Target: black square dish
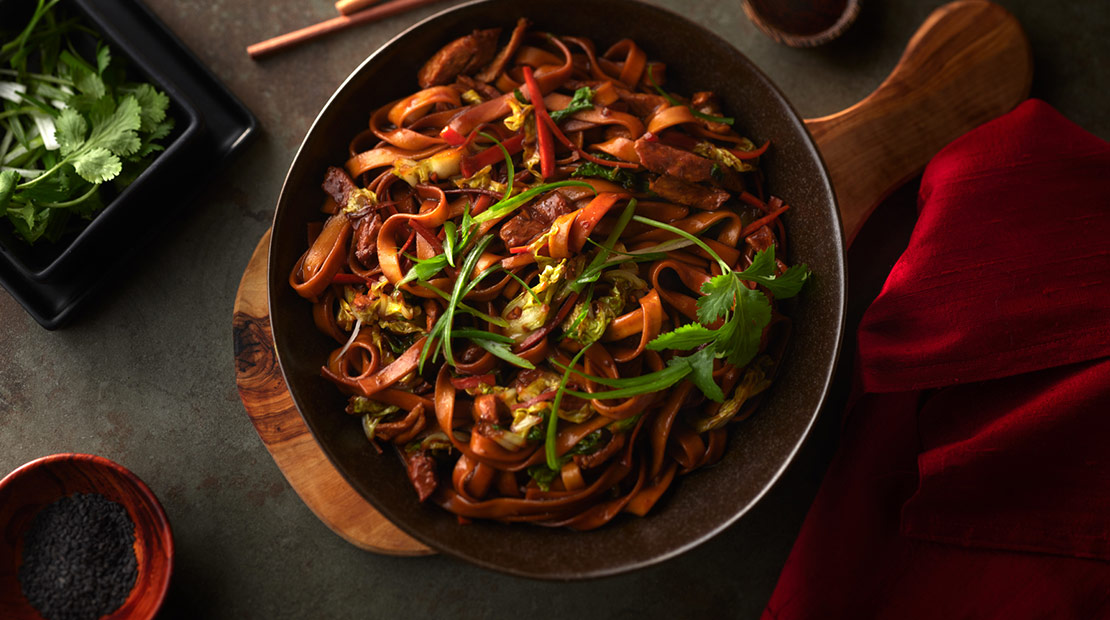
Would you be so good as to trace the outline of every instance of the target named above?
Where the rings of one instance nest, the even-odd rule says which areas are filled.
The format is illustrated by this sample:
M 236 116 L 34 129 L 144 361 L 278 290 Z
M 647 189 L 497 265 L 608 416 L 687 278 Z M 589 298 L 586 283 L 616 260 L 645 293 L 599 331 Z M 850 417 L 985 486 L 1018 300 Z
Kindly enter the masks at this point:
M 240 148 L 257 129 L 257 120 L 144 5 L 136 0 L 63 0 L 62 5 L 83 17 L 85 22 L 103 37 L 115 56 L 125 58 L 133 78 L 149 82 L 169 96 L 171 103 L 169 114 L 176 119 L 176 128 L 164 142 L 165 149 L 135 181 L 116 196 L 92 220 L 54 243 L 42 241 L 32 246 L 17 237 L 9 226 L 0 224 L 0 282 L 44 328 L 53 329 L 62 325 L 93 291 L 108 283 L 124 261 L 199 189 L 198 178 L 205 178 L 223 159 Z M 8 22 L 6 17 L 30 2 L 5 0 L 0 1 L 0 21 Z

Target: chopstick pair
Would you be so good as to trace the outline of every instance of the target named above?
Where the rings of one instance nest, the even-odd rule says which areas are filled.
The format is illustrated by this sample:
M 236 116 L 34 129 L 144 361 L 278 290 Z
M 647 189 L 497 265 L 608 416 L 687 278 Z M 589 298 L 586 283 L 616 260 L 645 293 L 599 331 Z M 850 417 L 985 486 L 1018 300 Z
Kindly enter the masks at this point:
M 384 4 L 377 4 L 382 0 L 337 0 L 336 7 L 341 14 L 337 17 L 248 46 L 247 53 L 251 58 L 256 60 L 277 52 L 356 25 L 378 21 L 426 5 L 433 4 L 444 0 L 393 0 Z

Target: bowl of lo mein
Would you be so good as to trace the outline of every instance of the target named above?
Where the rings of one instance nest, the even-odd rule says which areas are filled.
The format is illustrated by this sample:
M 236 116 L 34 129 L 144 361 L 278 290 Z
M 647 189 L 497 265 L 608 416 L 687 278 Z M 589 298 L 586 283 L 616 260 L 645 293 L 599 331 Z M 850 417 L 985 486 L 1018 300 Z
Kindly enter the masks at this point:
M 483 0 L 454 8 L 416 25 L 371 55 L 339 88 L 317 118 L 289 170 L 275 216 L 267 276 L 277 357 L 295 402 L 322 449 L 357 491 L 407 533 L 439 550 L 492 569 L 538 578 L 571 579 L 615 574 L 661 561 L 709 539 L 749 510 L 781 474 L 806 435 L 829 387 L 844 318 L 843 245 L 833 194 L 823 164 L 798 115 L 765 76 L 729 44 L 680 16 L 637 2 Z

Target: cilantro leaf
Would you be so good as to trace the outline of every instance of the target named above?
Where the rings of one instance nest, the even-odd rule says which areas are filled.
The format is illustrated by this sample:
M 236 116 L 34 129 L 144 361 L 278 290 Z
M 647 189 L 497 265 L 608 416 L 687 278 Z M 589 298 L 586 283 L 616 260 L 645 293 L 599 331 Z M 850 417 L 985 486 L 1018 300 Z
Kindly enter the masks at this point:
M 764 328 L 770 323 L 771 313 L 770 303 L 765 295 L 758 291 L 738 286 L 737 302 L 732 319 L 721 328 L 721 337 L 719 341 L 724 347 L 719 351 L 725 354 L 729 362 L 738 366 L 746 365 L 758 352 Z
M 698 319 L 704 324 L 712 324 L 732 309 L 735 304 L 736 279 L 730 274 L 721 274 L 704 283 L 701 288 L 702 297 L 697 300 L 697 311 Z
M 0 209 L 4 209 L 9 202 L 15 190 L 16 185 L 19 181 L 20 175 L 11 169 L 6 171 L 0 171 Z
M 756 282 L 765 287 L 778 299 L 785 299 L 797 295 L 811 274 L 807 265 L 801 264 L 789 267 L 781 276 L 760 277 L 755 279 Z
M 706 347 L 688 356 L 672 358 L 667 364 L 672 365 L 682 364 L 690 369 L 689 380 L 704 393 L 707 397 L 716 402 L 724 402 L 724 393 L 713 377 L 714 352 L 712 347 Z
M 34 206 L 28 204 L 17 208 L 7 207 L 7 216 L 15 228 L 30 244 L 36 241 L 46 233 L 49 224 L 52 211 L 48 209 L 36 210 Z
M 757 252 L 748 268 L 738 273 L 738 276 L 743 279 L 752 280 L 757 277 L 762 277 L 773 276 L 775 269 L 775 249 L 774 245 L 770 245 L 767 249 Z
M 166 112 L 169 106 L 169 99 L 167 95 L 158 91 L 150 84 L 144 83 L 135 88 L 123 91 L 133 96 L 136 100 L 140 107 L 140 115 L 141 121 L 140 130 L 144 132 L 153 132 L 166 117 Z
M 102 183 L 117 176 L 122 169 L 122 161 L 106 148 L 96 147 L 89 149 L 84 149 L 73 156 L 70 160 L 76 172 L 83 178 L 92 183 Z
M 776 268 L 774 245 L 765 250 L 758 252 L 755 256 L 751 265 L 743 271 L 737 274 L 740 278 L 754 282 L 766 288 L 778 299 L 783 299 L 795 296 L 800 290 L 810 275 L 809 268 L 804 264 L 792 266 L 781 276 L 774 276 Z
M 111 62 L 111 53 L 109 47 L 101 42 L 97 47 L 96 55 L 97 61 L 97 73 L 102 75 Z
M 75 110 L 71 108 L 63 109 L 55 121 L 55 138 L 60 146 L 60 152 L 63 157 L 67 156 L 77 150 L 84 142 L 88 128 L 85 119 Z
M 571 100 L 564 109 L 550 112 L 551 119 L 557 123 L 577 112 L 593 108 L 593 103 L 594 91 L 587 85 L 576 90 Z
M 713 341 L 718 331 L 709 329 L 697 323 L 689 323 L 669 332 L 659 335 L 647 345 L 648 349 L 657 351 L 666 349 L 689 350 Z
M 116 155 L 130 155 L 139 149 L 141 145 L 137 132 L 141 125 L 141 108 L 137 100 L 132 96 L 126 96 L 106 115 L 107 106 L 90 111 L 90 120 L 92 124 L 92 130 L 87 143 L 88 148 L 104 148 Z

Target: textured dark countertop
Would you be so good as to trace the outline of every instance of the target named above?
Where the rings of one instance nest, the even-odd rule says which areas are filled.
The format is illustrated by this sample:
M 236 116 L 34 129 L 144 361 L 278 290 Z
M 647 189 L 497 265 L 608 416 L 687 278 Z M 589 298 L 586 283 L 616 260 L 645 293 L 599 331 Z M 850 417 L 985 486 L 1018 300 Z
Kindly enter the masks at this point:
M 839 414 L 850 369 L 851 329 L 836 393 L 789 471 L 753 511 L 721 535 L 683 556 L 640 572 L 588 583 L 542 583 L 502 576 L 443 557 L 393 558 L 369 554 L 349 545 L 322 525 L 290 489 L 254 432 L 235 391 L 231 336 L 232 303 L 242 270 L 259 237 L 267 230 L 286 169 L 313 117 L 340 82 L 368 53 L 410 24 L 442 7 L 433 7 L 349 31 L 257 63 L 243 52 L 248 44 L 334 15 L 330 1 L 147 0 L 148 6 L 259 116 L 263 131 L 138 258 L 117 284 L 91 303 L 68 328 L 44 332 L 8 295 L 0 294 L 0 474 L 45 454 L 76 450 L 104 455 L 134 470 L 160 496 L 174 527 L 178 558 L 164 618 L 494 617 L 512 614 L 531 618 L 756 617 L 768 598 L 835 447 Z M 738 46 L 780 86 L 804 117 L 836 112 L 867 95 L 893 67 L 911 34 L 939 1 L 867 0 L 857 23 L 840 39 L 818 49 L 796 50 L 773 43 L 746 21 L 738 0 L 656 0 L 705 25 Z M 1039 0 L 1002 0 L 1027 29 L 1035 58 L 1034 93 L 1098 136 L 1110 138 L 1110 6 L 1103 0 L 1050 3 Z M 914 216 L 912 183 L 878 209 L 849 254 L 851 277 L 850 325 L 854 325 L 907 240 Z

